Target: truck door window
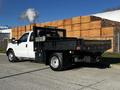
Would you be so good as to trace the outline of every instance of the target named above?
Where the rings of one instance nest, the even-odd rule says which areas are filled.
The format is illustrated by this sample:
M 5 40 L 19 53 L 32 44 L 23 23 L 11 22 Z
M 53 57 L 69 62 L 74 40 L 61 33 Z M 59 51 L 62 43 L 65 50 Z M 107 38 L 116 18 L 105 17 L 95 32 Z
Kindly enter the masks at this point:
M 23 35 L 19 40 L 21 42 L 27 42 L 27 40 L 29 33 L 27 33 Z

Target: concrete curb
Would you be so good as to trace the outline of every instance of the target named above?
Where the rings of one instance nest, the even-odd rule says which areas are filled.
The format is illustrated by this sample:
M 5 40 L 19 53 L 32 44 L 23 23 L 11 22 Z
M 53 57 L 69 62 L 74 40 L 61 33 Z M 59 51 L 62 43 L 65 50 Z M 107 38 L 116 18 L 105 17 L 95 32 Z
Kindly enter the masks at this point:
M 120 65 L 117 65 L 113 64 L 112 63 L 111 68 L 120 69 Z

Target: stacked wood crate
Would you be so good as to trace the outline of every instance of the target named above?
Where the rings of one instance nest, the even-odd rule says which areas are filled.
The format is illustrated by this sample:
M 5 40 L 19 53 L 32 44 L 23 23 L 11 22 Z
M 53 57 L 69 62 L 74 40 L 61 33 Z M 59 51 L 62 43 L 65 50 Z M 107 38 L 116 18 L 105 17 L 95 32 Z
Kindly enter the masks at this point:
M 51 26 L 52 26 L 62 29 L 66 29 L 66 36 L 69 37 L 83 38 L 88 39 L 108 39 L 106 40 L 110 39 L 112 42 L 112 47 L 111 51 L 115 51 L 116 49 L 115 50 L 116 45 L 115 42 L 116 44 L 115 38 L 116 34 L 115 31 L 119 31 L 119 29 L 120 23 L 108 20 L 93 16 L 78 16 L 76 17 L 71 18 L 60 20 L 59 20 L 51 22 L 40 23 L 34 24 L 34 25 L 42 27 Z M 13 28 L 12 32 L 12 36 L 18 38 L 16 39 L 20 38 L 21 35 L 27 31 L 31 31 L 32 30 L 33 24 L 30 25 L 22 26 L 21 26 Z
M 18 28 L 16 27 L 12 29 L 12 37 L 17 38 L 18 38 Z
M 82 16 L 81 19 L 81 36 L 82 38 L 89 37 L 100 37 L 100 26 L 99 23 L 100 25 L 99 19 L 100 21 L 100 18 L 91 16 L 92 17 L 88 16 Z
M 30 24 L 32 25 L 21 26 L 17 26 L 19 27 L 12 28 L 12 37 L 17 38 L 15 39 L 19 39 L 24 33 L 28 31 L 32 31 L 32 29 L 34 25 L 39 26 L 41 25 L 39 24 Z

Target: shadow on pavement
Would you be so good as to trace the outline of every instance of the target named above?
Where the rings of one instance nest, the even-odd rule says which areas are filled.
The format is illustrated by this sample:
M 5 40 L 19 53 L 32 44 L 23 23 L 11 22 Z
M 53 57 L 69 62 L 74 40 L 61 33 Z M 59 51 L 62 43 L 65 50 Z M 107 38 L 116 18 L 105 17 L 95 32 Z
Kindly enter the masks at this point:
M 64 70 L 67 70 L 78 69 L 86 67 L 92 68 L 96 68 L 103 69 L 110 68 L 110 64 L 116 64 L 120 63 L 120 58 L 102 58 L 102 61 L 99 63 L 80 63 L 73 65 L 71 66 L 73 67 L 68 67 L 68 68 Z
M 41 63 L 33 60 L 19 60 L 17 61 L 13 62 L 15 63 L 26 62 L 38 63 Z
M 66 70 L 78 69 L 87 67 L 90 68 L 96 68 L 103 69 L 110 68 L 110 64 L 106 63 L 79 63 L 75 64 L 65 69 Z

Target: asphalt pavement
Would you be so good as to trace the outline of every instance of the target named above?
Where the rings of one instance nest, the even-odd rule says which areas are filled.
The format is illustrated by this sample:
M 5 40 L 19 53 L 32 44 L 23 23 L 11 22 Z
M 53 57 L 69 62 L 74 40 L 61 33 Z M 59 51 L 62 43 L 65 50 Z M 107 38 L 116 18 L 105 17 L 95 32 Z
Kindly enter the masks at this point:
M 0 54 L 0 90 L 120 90 L 120 69 L 112 68 L 99 68 L 98 66 L 90 65 L 86 66 L 86 65 L 74 67 L 70 69 L 63 71 L 57 72 L 53 71 L 47 66 L 43 64 L 33 62 L 29 61 L 23 61 L 19 62 L 11 63 L 7 60 L 7 58 L 5 54 Z

